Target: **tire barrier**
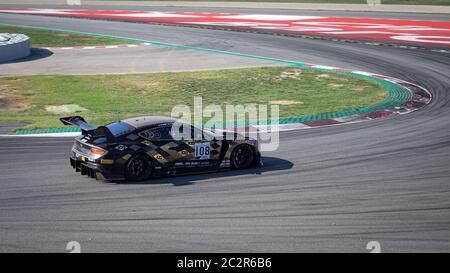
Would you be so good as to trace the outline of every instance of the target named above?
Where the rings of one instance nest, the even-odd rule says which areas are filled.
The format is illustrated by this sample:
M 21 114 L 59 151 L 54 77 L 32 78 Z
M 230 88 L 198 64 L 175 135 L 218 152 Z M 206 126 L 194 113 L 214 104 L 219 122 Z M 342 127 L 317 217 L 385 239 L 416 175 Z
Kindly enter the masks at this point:
M 30 55 L 30 44 L 29 37 L 23 34 L 0 33 L 0 62 L 12 61 L 19 59 L 24 58 Z

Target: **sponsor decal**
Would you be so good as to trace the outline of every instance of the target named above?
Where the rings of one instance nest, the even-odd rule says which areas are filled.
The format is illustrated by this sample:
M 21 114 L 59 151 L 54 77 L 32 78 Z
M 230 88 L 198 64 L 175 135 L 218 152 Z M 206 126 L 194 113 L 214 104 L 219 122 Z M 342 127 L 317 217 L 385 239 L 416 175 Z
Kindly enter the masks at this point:
M 123 145 L 118 145 L 114 148 L 120 151 L 125 151 L 123 150 L 127 149 L 127 146 Z
M 211 152 L 210 142 L 197 142 L 199 143 L 195 143 L 195 158 L 198 159 L 202 160 L 206 159 L 206 160 L 210 159 L 210 150 Z
M 114 160 L 110 159 L 101 159 L 100 162 L 102 164 L 113 164 L 114 162 Z

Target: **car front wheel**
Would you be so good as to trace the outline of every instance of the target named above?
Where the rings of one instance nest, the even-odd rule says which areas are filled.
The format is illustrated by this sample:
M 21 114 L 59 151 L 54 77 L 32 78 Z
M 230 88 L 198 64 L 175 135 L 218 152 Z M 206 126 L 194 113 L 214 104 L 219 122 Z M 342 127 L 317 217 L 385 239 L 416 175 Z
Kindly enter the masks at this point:
M 253 150 L 249 145 L 243 144 L 238 146 L 232 151 L 231 158 L 231 165 L 233 169 L 244 169 L 249 168 L 252 164 L 254 160 L 254 154 Z

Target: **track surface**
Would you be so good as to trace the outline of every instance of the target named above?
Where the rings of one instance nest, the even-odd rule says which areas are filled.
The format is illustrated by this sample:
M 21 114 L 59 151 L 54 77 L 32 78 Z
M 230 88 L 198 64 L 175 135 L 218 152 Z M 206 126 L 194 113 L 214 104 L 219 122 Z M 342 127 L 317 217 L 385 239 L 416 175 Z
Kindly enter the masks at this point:
M 437 20 L 448 21 L 448 14 L 434 14 L 418 13 L 414 14 L 408 13 L 380 12 L 363 12 L 331 11 L 309 10 L 294 10 L 272 9 L 263 8 L 259 9 L 231 8 L 185 7 L 149 7 L 141 6 L 137 7 L 133 6 L 116 6 L 94 5 L 82 5 L 78 6 L 58 5 L 57 4 L 49 6 L 36 3 L 37 4 L 14 4 L 0 3 L 0 7 L 5 8 L 43 8 L 66 9 L 78 9 L 101 10 L 110 10 L 114 9 L 119 10 L 159 11 L 174 12 L 180 11 L 187 12 L 212 12 L 235 13 L 275 14 L 292 15 L 328 16 L 343 17 L 374 18 L 386 18 L 407 19 L 430 20 Z
M 83 251 L 159 251 L 256 251 L 295 252 L 316 251 L 323 252 L 340 251 L 365 252 L 367 241 L 378 240 L 385 252 L 450 251 L 450 121 L 449 94 L 450 56 L 446 54 L 265 35 L 115 22 L 110 22 L 34 16 L 0 15 L 0 23 L 16 23 L 125 36 L 279 58 L 357 69 L 388 75 L 420 84 L 433 92 L 434 100 L 423 110 L 394 118 L 342 126 L 282 133 L 279 151 L 264 154 L 265 167 L 257 171 L 231 172 L 154 180 L 139 184 L 112 184 L 98 183 L 74 173 L 68 165 L 67 154 L 71 144 L 71 139 L 0 138 L 0 251 L 45 251 L 64 252 L 67 241 L 80 241 Z
M 234 56 L 229 56 L 225 58 L 221 55 L 215 54 L 213 55 L 203 52 L 152 45 L 138 48 L 100 49 L 49 50 L 45 49 L 33 49 L 32 55 L 24 60 L 7 63 L 0 65 L 0 76 L 28 75 L 43 74 L 92 74 L 125 73 L 159 72 L 170 71 L 182 71 L 203 70 L 237 68 L 263 66 L 270 66 L 279 65 L 273 62 Z
M 185 25 L 204 28 L 224 29 L 233 29 L 238 31 L 282 33 L 289 35 L 308 35 L 319 36 L 328 40 L 332 37 L 336 39 L 349 39 L 363 42 L 367 40 L 386 43 L 407 43 L 413 45 L 425 46 L 446 47 L 450 48 L 450 22 L 444 21 L 412 20 L 405 20 L 374 18 L 361 18 L 306 16 L 278 15 L 214 13 L 192 12 L 162 12 L 106 10 L 34 9 L 21 8 L 17 9 L 0 9 L 0 13 L 27 14 L 34 14 L 51 16 L 109 20 L 172 25 Z

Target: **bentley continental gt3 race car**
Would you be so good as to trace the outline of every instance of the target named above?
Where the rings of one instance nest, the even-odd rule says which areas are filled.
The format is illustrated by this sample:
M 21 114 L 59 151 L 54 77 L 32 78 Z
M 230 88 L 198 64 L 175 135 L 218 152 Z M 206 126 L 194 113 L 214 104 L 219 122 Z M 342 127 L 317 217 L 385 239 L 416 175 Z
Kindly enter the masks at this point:
M 239 169 L 261 166 L 262 162 L 257 140 L 246 137 L 239 137 L 235 132 L 230 139 L 224 132 L 218 134 L 211 131 L 203 130 L 194 126 L 185 124 L 184 128 L 188 128 L 190 137 L 186 138 L 177 138 L 172 127 L 177 120 L 168 117 L 150 116 L 131 118 L 96 127 L 89 124 L 80 116 L 59 118 L 64 125 L 72 125 L 80 127 L 82 134 L 75 138 L 74 144 L 70 153 L 70 164 L 76 171 L 93 178 L 105 180 L 118 180 L 141 181 L 151 177 L 168 176 L 190 173 L 216 171 L 224 168 Z

